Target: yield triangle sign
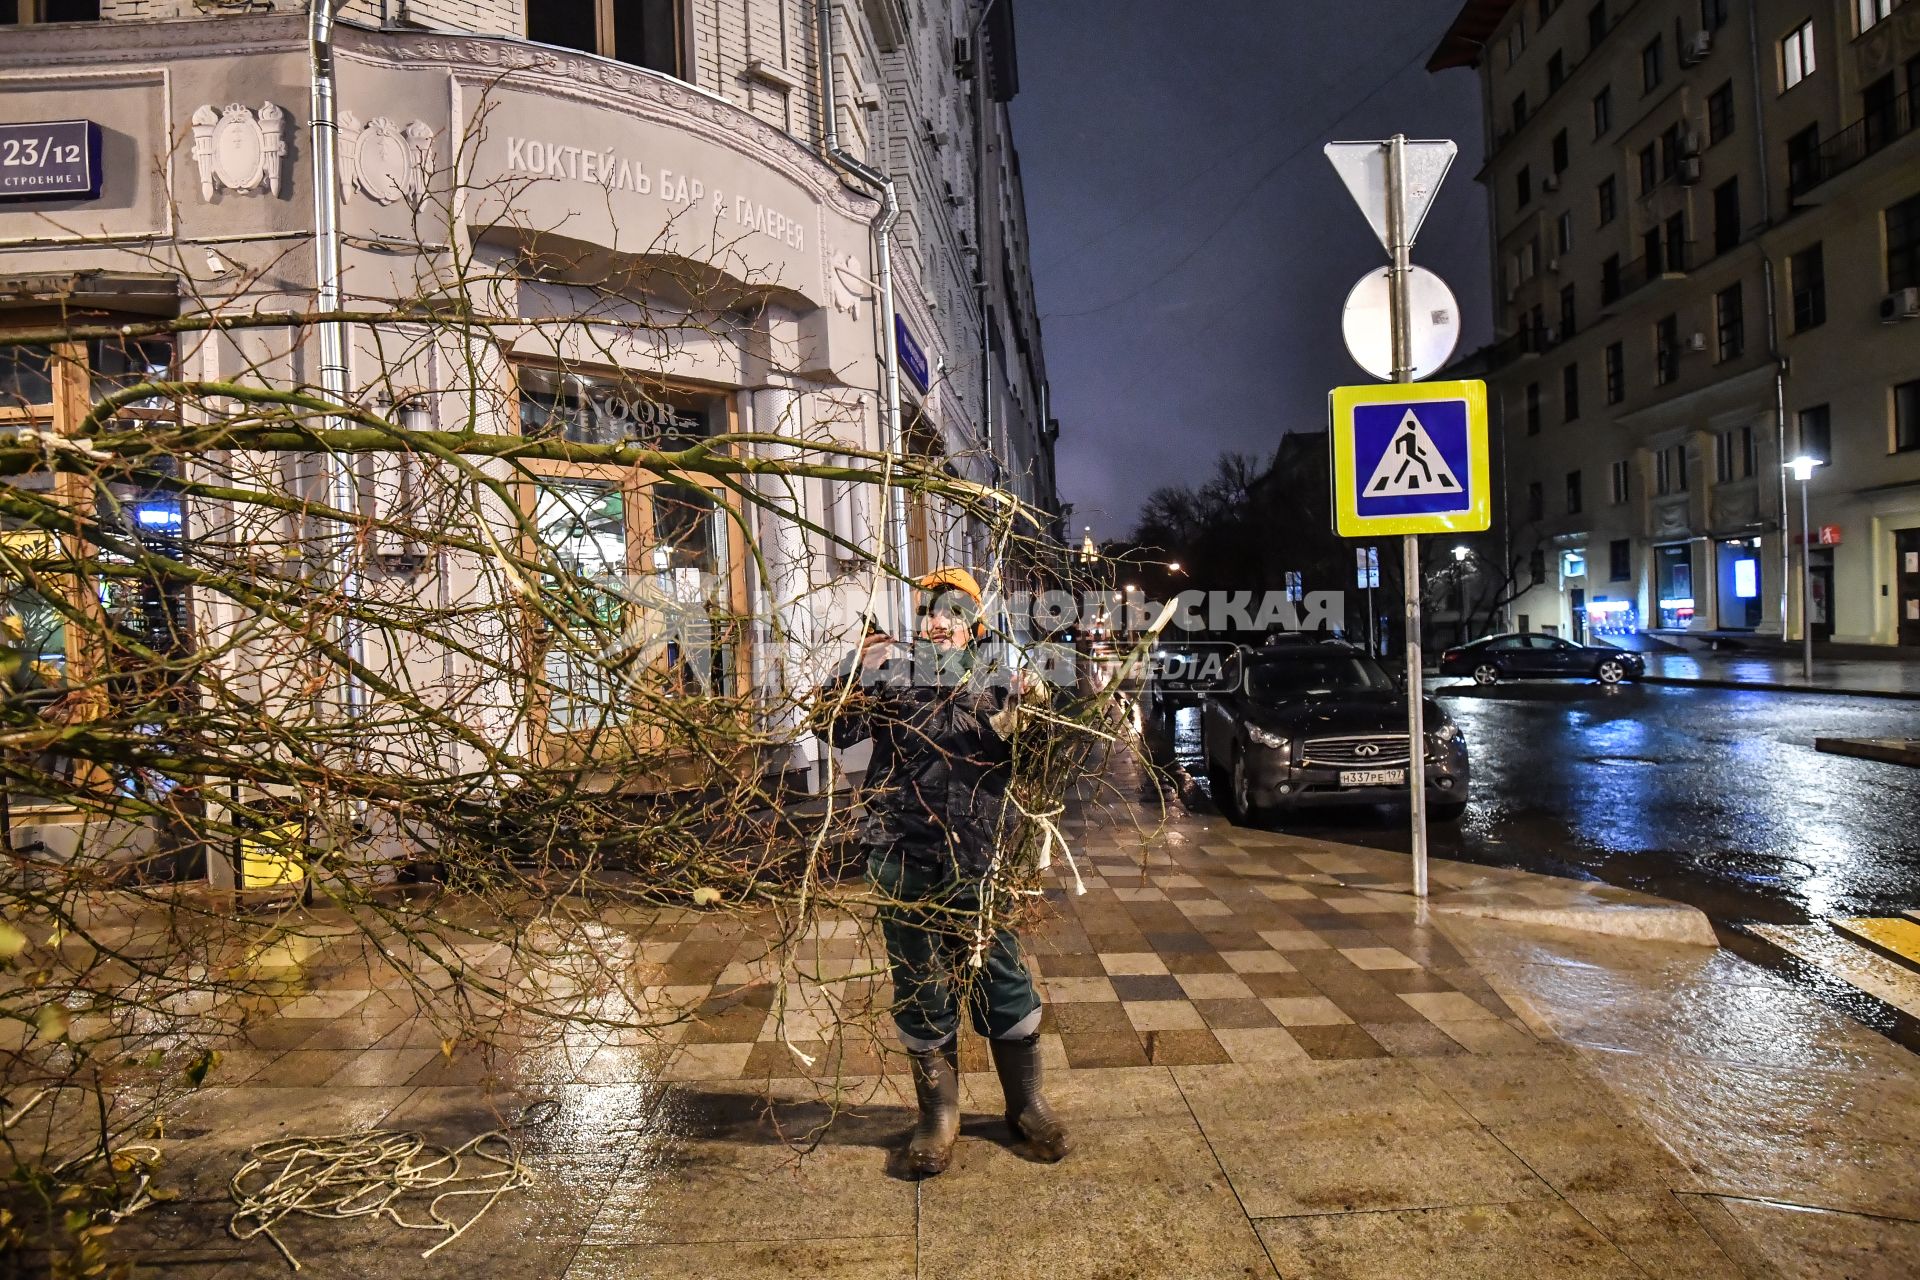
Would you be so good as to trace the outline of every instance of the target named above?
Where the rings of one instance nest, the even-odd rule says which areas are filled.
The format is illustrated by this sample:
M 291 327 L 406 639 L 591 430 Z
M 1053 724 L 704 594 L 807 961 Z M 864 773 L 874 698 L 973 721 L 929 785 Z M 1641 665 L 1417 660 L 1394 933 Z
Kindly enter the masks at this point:
M 1382 141 L 1329 143 L 1324 151 L 1369 222 L 1383 246 L 1389 250 L 1387 161 L 1389 142 Z M 1412 245 L 1457 154 L 1457 145 L 1451 140 L 1409 140 L 1404 143 L 1404 157 L 1408 245 Z
M 1461 493 L 1461 484 L 1413 411 L 1408 409 L 1364 489 L 1364 496 L 1371 499 Z

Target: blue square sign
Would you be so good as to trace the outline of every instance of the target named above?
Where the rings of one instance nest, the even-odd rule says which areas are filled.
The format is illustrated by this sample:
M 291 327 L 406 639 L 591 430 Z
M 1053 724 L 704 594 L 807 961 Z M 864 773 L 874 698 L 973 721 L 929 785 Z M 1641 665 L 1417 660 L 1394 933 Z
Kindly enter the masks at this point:
M 1484 384 L 1476 381 L 1339 388 L 1331 395 L 1336 527 L 1343 536 L 1477 531 L 1488 527 L 1490 513 Z

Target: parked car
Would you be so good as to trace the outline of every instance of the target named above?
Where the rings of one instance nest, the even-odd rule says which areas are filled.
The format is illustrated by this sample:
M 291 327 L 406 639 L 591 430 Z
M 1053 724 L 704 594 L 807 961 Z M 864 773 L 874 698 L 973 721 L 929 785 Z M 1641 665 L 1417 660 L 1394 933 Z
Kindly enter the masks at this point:
M 1609 686 L 1640 678 L 1646 669 L 1642 655 L 1603 644 L 1577 645 L 1558 637 L 1543 634 L 1509 633 L 1490 637 L 1444 651 L 1438 664 L 1442 675 L 1468 676 L 1483 686 L 1504 679 L 1545 679 L 1591 678 Z
M 1363 649 L 1338 640 L 1247 650 L 1238 655 L 1239 676 L 1228 689 L 1206 695 L 1203 705 L 1203 743 L 1207 771 L 1218 803 L 1231 819 L 1251 821 L 1265 811 L 1407 802 L 1409 761 L 1406 692 Z M 1439 820 L 1456 820 L 1465 808 L 1469 781 L 1468 747 L 1458 727 L 1430 697 L 1424 701 L 1426 742 L 1424 748 L 1428 811 Z

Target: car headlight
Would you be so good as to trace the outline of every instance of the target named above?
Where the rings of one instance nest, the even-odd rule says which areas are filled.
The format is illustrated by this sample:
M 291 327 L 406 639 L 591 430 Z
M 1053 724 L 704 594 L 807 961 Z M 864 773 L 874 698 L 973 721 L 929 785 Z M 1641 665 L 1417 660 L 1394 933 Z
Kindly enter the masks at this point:
M 1430 730 L 1428 735 L 1435 743 L 1444 745 L 1453 741 L 1462 735 L 1456 724 L 1449 722 Z
M 1273 733 L 1256 725 L 1248 725 L 1249 738 L 1256 744 L 1270 749 L 1283 750 L 1290 747 L 1290 740 L 1283 735 Z

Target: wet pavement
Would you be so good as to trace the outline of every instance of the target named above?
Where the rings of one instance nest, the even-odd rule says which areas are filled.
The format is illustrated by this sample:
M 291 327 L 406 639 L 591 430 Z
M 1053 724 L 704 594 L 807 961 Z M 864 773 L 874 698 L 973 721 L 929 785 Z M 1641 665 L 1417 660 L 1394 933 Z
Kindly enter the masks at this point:
M 1740 686 L 1788 691 L 1828 691 L 1874 696 L 1920 699 L 1920 661 L 1899 658 L 1851 659 L 1815 658 L 1810 679 L 1798 655 L 1756 655 L 1732 653 L 1653 653 L 1645 654 L 1648 678 L 1660 681 Z
M 1794 924 L 1840 916 L 1893 914 L 1920 906 L 1920 789 L 1910 768 L 1817 752 L 1819 737 L 1906 737 L 1920 731 L 1920 708 L 1891 700 L 1663 686 L 1602 687 L 1586 682 L 1540 682 L 1480 688 L 1441 680 L 1429 685 L 1464 731 L 1471 748 L 1473 773 L 1468 811 L 1458 823 L 1433 825 L 1430 848 L 1438 856 L 1562 875 L 1584 876 L 1686 902 L 1723 925 L 1759 922 Z M 1268 821 L 1289 833 L 1404 851 L 1409 842 L 1404 811 L 1361 810 Z M 1182 761 L 1198 777 L 1197 721 L 1183 711 L 1177 741 Z
M 1052 1096 L 1077 1145 L 1062 1165 L 1035 1164 L 998 1118 L 998 1088 L 976 1039 L 962 1042 L 964 1131 L 948 1174 L 918 1184 L 897 1177 L 894 1155 L 910 1120 L 898 1055 L 848 1022 L 822 1041 L 821 1010 L 875 1013 L 874 942 L 856 915 L 821 922 L 813 996 L 779 1012 L 756 977 L 766 937 L 754 918 L 683 911 L 602 921 L 605 948 L 631 931 L 647 990 L 695 1002 L 701 1016 L 661 1036 L 597 1030 L 448 1057 L 408 991 L 338 957 L 314 957 L 315 982 L 247 1036 L 167 1129 L 168 1178 L 184 1195 L 125 1224 L 157 1275 L 227 1279 L 290 1274 L 268 1247 L 224 1236 L 225 1181 L 250 1144 L 277 1135 L 383 1124 L 457 1143 L 547 1100 L 520 1130 L 534 1186 L 504 1197 L 468 1236 L 426 1261 L 421 1239 L 379 1219 L 287 1224 L 309 1276 L 661 1277 L 1029 1278 L 1477 1276 L 1902 1278 L 1920 1272 L 1920 1060 L 1720 949 L 1531 926 L 1449 906 L 1648 908 L 1630 893 L 1437 861 L 1433 905 L 1407 894 L 1404 859 L 1174 810 L 1164 825 L 1125 779 L 1104 804 L 1066 820 L 1087 892 L 1075 896 L 1066 866 L 1028 948 L 1049 1002 L 1042 1031 Z M 797 1048 L 837 1071 L 803 1070 Z

